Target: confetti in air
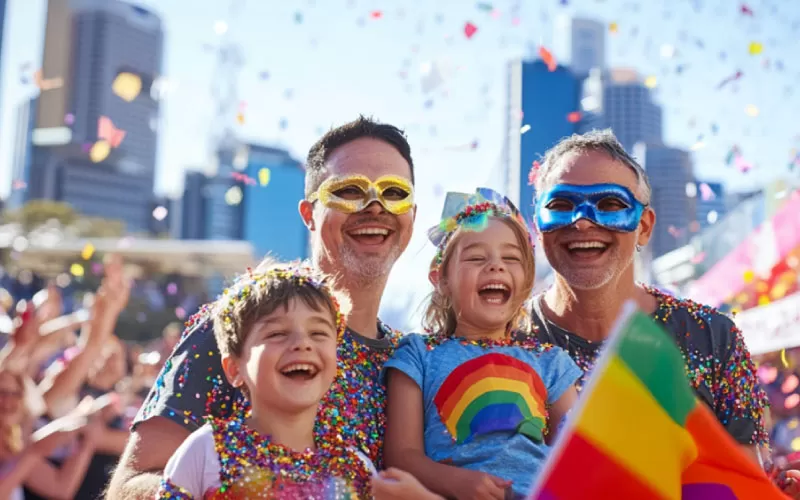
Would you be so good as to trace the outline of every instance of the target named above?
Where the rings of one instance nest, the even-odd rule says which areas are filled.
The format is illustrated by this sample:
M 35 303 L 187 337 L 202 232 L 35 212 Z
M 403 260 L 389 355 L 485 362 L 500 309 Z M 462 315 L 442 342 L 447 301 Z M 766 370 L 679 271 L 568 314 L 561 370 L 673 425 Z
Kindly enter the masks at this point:
M 471 22 L 467 22 L 464 27 L 464 33 L 467 38 L 467 39 L 471 39 L 475 34 L 478 31 L 478 27 L 472 23 Z
M 548 49 L 543 46 L 539 47 L 539 55 L 542 60 L 547 66 L 549 71 L 552 72 L 556 71 L 557 67 L 557 62 L 554 56 Z
M 84 247 L 81 253 L 81 256 L 83 260 L 90 260 L 94 254 L 95 250 L 95 248 L 92 243 L 87 243 Z
M 270 169 L 265 167 L 260 169 L 258 173 L 259 182 L 262 187 L 266 187 L 270 182 L 271 174 Z
M 89 153 L 90 160 L 95 163 L 99 163 L 106 159 L 110 154 L 111 150 L 111 146 L 107 141 L 103 140 L 98 140 L 95 144 L 91 146 Z
M 750 55 L 758 55 L 762 53 L 763 51 L 763 44 L 762 44 L 758 42 L 751 42 L 749 45 L 748 51 Z
M 142 89 L 142 80 L 138 75 L 128 72 L 119 73 L 112 84 L 112 92 L 126 102 L 131 102 L 137 98 Z

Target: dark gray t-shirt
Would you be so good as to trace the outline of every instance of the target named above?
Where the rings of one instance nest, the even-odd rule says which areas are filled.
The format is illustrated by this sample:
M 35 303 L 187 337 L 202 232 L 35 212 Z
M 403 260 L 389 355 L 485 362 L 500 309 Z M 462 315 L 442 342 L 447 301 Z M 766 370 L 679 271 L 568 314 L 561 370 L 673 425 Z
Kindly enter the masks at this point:
M 659 302 L 653 317 L 675 340 L 686 362 L 686 373 L 699 398 L 709 406 L 732 437 L 741 444 L 768 444 L 768 436 L 764 424 L 764 411 L 769 405 L 766 394 L 758 384 L 755 366 L 744 343 L 742 335 L 731 319 L 710 307 L 701 305 L 689 300 L 672 297 L 650 287 L 645 287 Z M 540 305 L 541 295 L 534 299 L 532 318 L 540 340 L 559 346 L 566 350 L 584 373 L 578 384 L 580 388 L 589 375 L 603 344 L 589 341 L 561 328 L 550 321 L 543 322 Z
M 205 423 L 207 417 L 230 418 L 235 402 L 241 399 L 241 393 L 229 384 L 223 372 L 208 306 L 206 306 L 188 321 L 181 339 L 164 365 L 133 423 L 134 429 L 137 424 L 154 416 L 166 417 L 193 432 Z M 344 436 L 354 437 L 356 443 L 376 465 L 381 463 L 382 445 L 385 417 L 385 389 L 380 380 L 380 373 L 386 360 L 391 356 L 401 334 L 378 322 L 381 337 L 377 339 L 365 337 L 348 329 L 338 345 L 338 367 L 344 376 L 339 378 L 326 401 L 342 418 L 335 423 Z

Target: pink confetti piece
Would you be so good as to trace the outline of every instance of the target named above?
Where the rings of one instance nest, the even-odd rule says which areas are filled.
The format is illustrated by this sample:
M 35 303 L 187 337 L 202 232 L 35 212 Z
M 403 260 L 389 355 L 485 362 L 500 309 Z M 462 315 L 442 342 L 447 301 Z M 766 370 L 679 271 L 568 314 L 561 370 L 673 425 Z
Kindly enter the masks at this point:
M 695 255 L 691 258 L 690 262 L 693 264 L 697 264 L 702 263 L 706 256 L 706 252 L 702 252 L 700 253 Z
M 704 201 L 708 201 L 712 200 L 716 198 L 716 196 L 714 192 L 707 183 L 701 183 L 699 187 L 701 195 L 701 199 Z
M 576 123 L 580 121 L 582 117 L 582 113 L 579 111 L 575 111 L 570 113 L 567 115 L 567 120 L 571 123 Z
M 478 27 L 472 23 L 471 22 L 467 22 L 464 27 L 464 33 L 467 38 L 467 39 L 471 39 L 478 30 Z
M 676 238 L 680 237 L 682 233 L 683 232 L 674 226 L 670 225 L 668 229 L 669 234 Z
M 541 164 L 537 161 L 533 161 L 532 166 L 529 172 L 528 179 L 528 185 L 531 186 L 535 184 Z
M 751 164 L 745 160 L 741 155 L 736 155 L 734 160 L 735 166 L 740 173 L 746 173 L 753 168 Z

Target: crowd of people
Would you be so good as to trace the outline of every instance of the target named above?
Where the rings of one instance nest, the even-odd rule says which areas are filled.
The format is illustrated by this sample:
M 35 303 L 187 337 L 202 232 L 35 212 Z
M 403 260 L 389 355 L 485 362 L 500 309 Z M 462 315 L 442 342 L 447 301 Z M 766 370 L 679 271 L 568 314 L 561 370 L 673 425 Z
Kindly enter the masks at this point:
M 118 317 L 127 305 L 132 283 L 124 278 L 121 259 L 112 256 L 104 266 L 104 277 L 98 290 L 83 297 L 83 306 L 68 313 L 63 289 L 51 283 L 28 299 L 17 300 L 4 289 L 0 313 L 3 320 L 0 359 L 0 408 L 2 412 L 0 494 L 1 498 L 101 498 L 128 438 L 128 429 L 167 357 L 178 340 L 181 330 L 176 324 L 169 325 L 158 340 L 150 345 L 129 344 L 116 337 L 114 332 Z
M 312 259 L 305 263 L 264 260 L 256 269 L 244 270 L 219 298 L 194 314 L 155 378 L 152 365 L 133 362 L 112 331 L 131 291 L 118 258 L 108 259 L 103 280 L 85 317 L 61 319 L 57 298 L 20 303 L 0 363 L 0 405 L 3 441 L 0 491 L 21 498 L 24 491 L 45 498 L 98 498 L 110 477 L 106 496 L 113 499 L 272 498 L 452 498 L 525 499 L 575 403 L 624 304 L 631 301 L 663 326 L 684 355 L 689 384 L 752 463 L 769 469 L 768 401 L 739 331 L 730 319 L 705 306 L 670 296 L 634 281 L 634 256 L 648 242 L 656 220 L 646 173 L 607 130 L 567 138 L 550 150 L 534 175 L 536 220 L 528 222 L 504 195 L 481 187 L 470 193 L 448 193 L 441 223 L 427 231 L 436 250 L 427 278 L 433 288 L 425 316 L 426 333 L 397 332 L 377 317 L 390 271 L 411 238 L 416 213 L 414 167 L 409 144 L 401 130 L 363 117 L 329 131 L 310 150 L 306 164 L 306 191 L 298 212 L 311 233 Z M 557 276 L 549 290 L 533 297 L 534 245 L 541 245 Z M 799 473 L 790 467 L 770 477 L 785 494 L 800 499 Z M 51 321 L 61 321 L 59 330 L 49 334 Z

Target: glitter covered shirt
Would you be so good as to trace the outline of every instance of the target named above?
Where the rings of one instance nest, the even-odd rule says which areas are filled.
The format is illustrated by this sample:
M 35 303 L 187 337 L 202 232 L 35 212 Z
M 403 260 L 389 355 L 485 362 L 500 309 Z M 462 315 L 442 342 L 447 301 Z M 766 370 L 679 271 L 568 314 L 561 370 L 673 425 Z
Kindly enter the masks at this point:
M 745 345 L 742 334 L 731 319 L 710 307 L 699 304 L 687 299 L 679 299 L 649 287 L 644 288 L 657 299 L 658 306 L 652 316 L 675 340 L 686 363 L 686 372 L 690 382 L 699 398 L 709 406 L 732 437 L 741 444 L 768 444 L 769 439 L 764 424 L 764 413 L 769 404 L 766 394 L 758 384 L 755 366 Z M 537 314 L 541 296 L 535 298 L 532 316 L 539 338 L 545 342 L 550 342 L 565 349 L 584 373 L 579 383 L 579 389 L 589 375 L 602 347 L 603 342 L 592 342 L 561 328 L 550 321 L 544 322 L 541 314 Z
M 528 493 L 539 467 L 544 464 L 550 450 L 544 439 L 549 426 L 548 408 L 574 385 L 581 372 L 564 350 L 528 337 L 510 341 L 472 340 L 434 335 L 411 334 L 403 338 L 394 355 L 385 365 L 387 373 L 397 370 L 412 379 L 421 390 L 424 413 L 424 443 L 426 456 L 434 461 L 483 472 L 511 481 L 514 495 L 522 497 Z
M 234 404 L 242 395 L 228 383 L 222 371 L 220 358 L 207 305 L 187 322 L 181 339 L 163 367 L 134 421 L 133 425 L 155 416 L 165 417 L 179 424 L 191 432 L 203 425 L 208 417 L 227 418 L 232 415 Z M 321 406 L 317 432 L 327 432 L 332 428 L 338 429 L 340 436 L 361 450 L 380 468 L 382 461 L 383 432 L 385 425 L 385 390 L 379 378 L 383 365 L 392 353 L 401 335 L 379 322 L 378 326 L 382 336 L 378 339 L 367 338 L 347 329 L 338 346 L 338 375 Z
M 294 451 L 271 442 L 268 437 L 259 435 L 238 418 L 228 420 L 214 419 L 193 433 L 176 451 L 167 464 L 157 498 L 162 499 L 190 500 L 194 499 L 215 500 L 263 499 L 304 500 L 311 498 L 323 500 L 369 498 L 369 480 L 375 469 L 368 458 L 353 448 L 319 451 L 306 450 Z

